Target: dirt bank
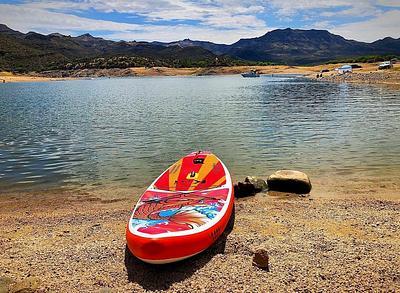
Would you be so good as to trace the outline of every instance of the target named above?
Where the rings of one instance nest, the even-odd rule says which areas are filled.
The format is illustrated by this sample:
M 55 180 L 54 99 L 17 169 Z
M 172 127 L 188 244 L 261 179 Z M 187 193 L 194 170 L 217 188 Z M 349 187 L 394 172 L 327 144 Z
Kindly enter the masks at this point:
M 6 72 L 0 72 L 0 82 L 17 82 L 50 81 L 77 78 L 117 77 L 150 76 L 190 76 L 213 75 L 226 75 L 239 74 L 251 70 L 256 70 L 262 74 L 295 74 L 304 75 L 313 78 L 324 68 L 330 71 L 323 74 L 323 80 L 332 81 L 348 81 L 374 83 L 400 83 L 400 64 L 396 64 L 393 70 L 377 71 L 377 64 L 367 63 L 358 63 L 363 68 L 355 69 L 353 74 L 340 76 L 333 70 L 343 64 L 334 64 L 311 66 L 286 66 L 282 65 L 276 66 L 241 66 L 223 67 L 201 68 L 178 68 L 156 67 L 147 68 L 143 67 L 120 69 L 93 69 L 73 70 L 69 71 L 63 70 L 51 71 L 39 73 L 33 73 L 25 75 L 17 75 Z
M 228 290 L 235 291 L 341 291 L 345 290 L 356 291 L 393 291 L 400 290 L 400 239 L 397 234 L 400 229 L 400 187 L 396 184 L 387 189 L 386 185 L 374 190 L 367 187 L 345 197 L 330 193 L 320 196 L 324 191 L 320 187 L 311 197 L 305 198 L 283 194 L 261 194 L 236 201 L 236 215 L 234 227 L 230 234 L 220 239 L 216 245 L 202 254 L 177 264 L 155 267 L 141 263 L 126 252 L 124 235 L 126 222 L 130 214 L 129 209 L 142 190 L 122 193 L 107 199 L 106 192 L 54 191 L 45 192 L 2 194 L 0 198 L 0 289 L 2 284 L 12 289 L 27 287 L 48 291 L 72 292 L 85 291 L 119 292 L 124 291 L 166 290 L 177 292 L 210 291 L 223 292 Z M 252 266 L 252 250 L 261 244 L 270 252 L 270 273 Z
M 319 71 L 310 67 L 275 66 L 234 66 L 232 67 L 193 68 L 181 68 L 153 67 L 149 68 L 145 67 L 140 67 L 121 69 L 93 69 L 71 70 L 61 70 L 49 71 L 38 73 L 31 72 L 33 73 L 22 75 L 18 75 L 7 72 L 0 72 L 0 83 L 3 79 L 6 82 L 17 82 L 48 81 L 69 79 L 82 78 L 90 78 L 109 77 L 111 78 L 118 77 L 151 76 L 191 76 L 214 75 L 226 75 L 239 74 L 254 69 L 263 74 L 312 74 Z
M 28 74 L 14 74 L 10 72 L 0 72 L 0 86 L 2 83 L 19 82 L 37 82 L 52 81 L 56 81 L 68 79 L 69 78 L 54 78 L 41 76 L 37 76 L 36 73 Z

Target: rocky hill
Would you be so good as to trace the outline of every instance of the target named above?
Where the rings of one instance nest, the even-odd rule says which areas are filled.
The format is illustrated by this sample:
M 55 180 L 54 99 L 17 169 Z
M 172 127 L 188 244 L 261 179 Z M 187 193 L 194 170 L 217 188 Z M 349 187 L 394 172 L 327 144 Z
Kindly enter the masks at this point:
M 33 32 L 23 33 L 11 29 L 4 25 L 0 25 L 0 70 L 23 71 L 39 71 L 55 69 L 117 68 L 166 66 L 167 67 L 198 67 L 221 66 L 252 64 L 256 62 L 264 62 L 293 65 L 301 65 L 316 64 L 339 59 L 369 55 L 383 55 L 387 54 L 400 55 L 400 39 L 387 38 L 370 43 L 359 42 L 346 39 L 323 30 L 308 30 L 278 29 L 256 38 L 242 39 L 230 45 L 220 44 L 204 41 L 193 41 L 188 39 L 167 43 L 158 42 L 112 41 L 86 34 L 77 37 L 67 36 L 57 33 L 46 35 Z
M 359 42 L 352 40 L 348 40 L 338 35 L 332 34 L 325 30 L 307 30 L 289 29 L 280 29 L 269 32 L 262 36 L 256 38 L 242 39 L 230 45 L 224 45 L 198 41 L 185 40 L 169 43 L 159 43 L 165 46 L 176 45 L 187 47 L 199 46 L 211 51 L 216 55 L 225 54 L 234 57 L 246 60 L 259 61 L 264 61 L 292 65 L 300 65 L 317 64 L 337 59 L 370 55 L 400 54 L 400 39 L 387 38 L 370 43 Z
M 192 48 L 177 46 L 166 46 L 144 42 L 131 42 L 121 41 L 117 42 L 91 36 L 89 33 L 76 37 L 67 36 L 56 33 L 44 35 L 33 32 L 25 34 L 13 30 L 4 25 L 0 25 L 0 69 L 16 71 L 38 71 L 54 69 L 109 68 L 122 68 L 144 66 L 150 67 L 155 66 L 180 67 L 198 67 L 230 65 L 234 62 L 233 58 L 217 55 L 208 50 L 198 46 Z

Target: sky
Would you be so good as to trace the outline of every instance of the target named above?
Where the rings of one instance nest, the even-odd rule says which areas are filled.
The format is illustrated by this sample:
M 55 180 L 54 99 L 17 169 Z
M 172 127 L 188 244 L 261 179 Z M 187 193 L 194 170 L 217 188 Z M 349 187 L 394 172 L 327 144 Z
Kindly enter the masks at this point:
M 33 31 L 45 34 L 57 32 L 68 35 L 76 36 L 86 33 L 112 40 L 173 41 L 189 38 L 193 40 L 202 40 L 230 44 L 242 38 L 257 37 L 277 28 L 310 29 L 325 29 L 349 39 L 370 42 L 389 36 L 400 39 L 400 0 L 284 0 L 156 0 L 152 1 L 140 0 L 117 0 L 113 1 L 87 0 L 62 0 L 58 1 L 48 0 L 42 1 L 30 0 L 14 1 L 0 0 L 0 21 L 13 29 L 24 32 Z

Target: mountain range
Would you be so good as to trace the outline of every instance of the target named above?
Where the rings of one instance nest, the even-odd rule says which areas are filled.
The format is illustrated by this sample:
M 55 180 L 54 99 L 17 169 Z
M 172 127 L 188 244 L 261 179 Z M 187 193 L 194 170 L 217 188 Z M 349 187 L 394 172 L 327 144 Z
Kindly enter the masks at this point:
M 168 43 L 158 42 L 112 41 L 86 34 L 76 37 L 68 36 L 57 33 L 46 35 L 33 32 L 22 33 L 0 24 L 0 70 L 25 71 L 40 71 L 52 69 L 111 68 L 123 68 L 141 66 L 196 67 L 217 66 L 226 66 L 244 64 L 255 64 L 259 62 L 294 65 L 318 64 L 337 59 L 370 55 L 400 55 L 400 39 L 386 38 L 370 43 L 348 40 L 342 37 L 323 30 L 278 29 L 256 38 L 242 39 L 230 45 L 220 44 L 204 41 L 195 41 L 188 39 Z
M 152 42 L 156 44 L 167 46 L 196 47 L 201 47 L 210 51 L 217 55 L 225 54 L 234 57 L 246 60 L 270 62 L 292 65 L 308 65 L 321 63 L 341 58 L 355 57 L 369 55 L 396 55 L 400 54 L 400 39 L 394 39 L 389 37 L 370 43 L 360 42 L 352 40 L 348 40 L 338 35 L 333 34 L 325 30 L 303 30 L 286 28 L 288 29 L 279 29 L 271 31 L 260 37 L 246 39 L 242 39 L 230 45 L 210 43 L 212 42 L 184 40 L 170 43 Z

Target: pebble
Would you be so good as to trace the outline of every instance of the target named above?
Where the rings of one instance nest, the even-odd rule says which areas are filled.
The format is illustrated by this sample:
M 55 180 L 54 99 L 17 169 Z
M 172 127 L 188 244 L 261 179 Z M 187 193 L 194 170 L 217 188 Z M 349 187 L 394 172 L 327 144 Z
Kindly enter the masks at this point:
M 269 256 L 267 250 L 263 247 L 259 247 L 255 249 L 253 257 L 253 262 L 252 260 L 253 265 L 264 270 L 269 271 Z

